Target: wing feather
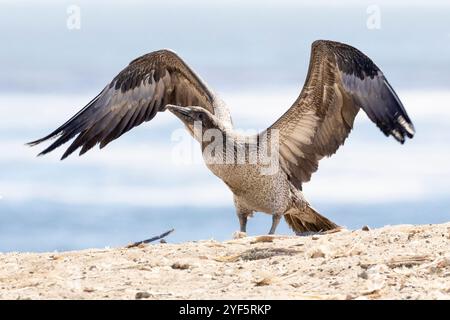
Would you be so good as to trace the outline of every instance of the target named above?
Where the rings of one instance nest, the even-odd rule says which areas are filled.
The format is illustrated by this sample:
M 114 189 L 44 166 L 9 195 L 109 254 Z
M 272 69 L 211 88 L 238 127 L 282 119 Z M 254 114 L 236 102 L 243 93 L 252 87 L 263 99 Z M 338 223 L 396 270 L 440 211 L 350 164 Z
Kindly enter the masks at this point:
M 319 40 L 312 44 L 310 63 L 307 77 L 303 88 L 299 96 L 290 109 L 267 130 L 279 130 L 280 146 L 280 164 L 294 184 L 300 188 L 303 182 L 309 181 L 313 172 L 317 171 L 319 159 L 334 154 L 345 141 L 353 127 L 354 120 L 360 108 L 364 110 L 368 116 L 380 129 L 386 135 L 391 135 L 402 144 L 408 138 L 412 138 L 415 132 L 414 127 L 399 98 L 379 68 L 365 55 L 355 48 L 338 42 Z
M 144 122 L 149 121 L 155 117 L 156 113 L 164 111 L 167 104 L 187 106 L 194 102 L 198 106 L 202 107 L 214 114 L 214 96 L 200 79 L 174 52 L 167 50 L 160 50 L 145 55 L 134 60 L 123 70 L 88 104 L 68 121 L 51 133 L 43 138 L 32 142 L 28 145 L 35 145 L 52 138 L 59 138 L 39 154 L 47 154 L 73 138 L 75 139 L 63 155 L 62 160 L 81 147 L 80 156 L 98 144 L 102 148 L 128 131 Z

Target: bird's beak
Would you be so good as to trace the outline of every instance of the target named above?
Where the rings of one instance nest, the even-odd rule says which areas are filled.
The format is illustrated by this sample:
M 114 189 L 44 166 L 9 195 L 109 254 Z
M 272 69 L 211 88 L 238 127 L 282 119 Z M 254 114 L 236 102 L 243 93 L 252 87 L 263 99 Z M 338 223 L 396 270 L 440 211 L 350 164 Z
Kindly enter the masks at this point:
M 189 120 L 190 118 L 191 120 L 191 111 L 189 108 L 180 106 L 171 105 L 167 105 L 167 109 L 177 116 L 181 120 L 184 122 Z

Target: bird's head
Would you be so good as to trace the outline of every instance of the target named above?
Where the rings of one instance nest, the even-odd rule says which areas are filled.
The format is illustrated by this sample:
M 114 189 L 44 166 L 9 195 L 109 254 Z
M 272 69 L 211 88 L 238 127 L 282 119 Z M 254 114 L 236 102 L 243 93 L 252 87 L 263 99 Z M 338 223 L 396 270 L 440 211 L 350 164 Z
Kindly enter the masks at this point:
M 168 105 L 167 109 L 177 116 L 193 133 L 194 131 L 194 126 L 202 129 L 202 134 L 209 129 L 222 129 L 220 122 L 212 113 L 202 107 L 194 106 L 185 107 L 172 105 Z

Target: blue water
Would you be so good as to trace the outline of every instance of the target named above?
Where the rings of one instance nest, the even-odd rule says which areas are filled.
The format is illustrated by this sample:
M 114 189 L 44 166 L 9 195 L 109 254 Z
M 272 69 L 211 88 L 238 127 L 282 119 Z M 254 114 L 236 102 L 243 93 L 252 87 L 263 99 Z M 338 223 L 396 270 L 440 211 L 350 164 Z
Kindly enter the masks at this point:
M 180 125 L 177 120 L 163 115 L 125 135 L 100 152 L 96 149 L 81 158 L 73 157 L 63 162 L 57 162 L 62 150 L 36 160 L 35 155 L 41 148 L 28 149 L 22 145 L 49 132 L 83 106 L 131 60 L 140 55 L 161 48 L 173 48 L 214 88 L 230 103 L 235 123 L 242 128 L 264 129 L 283 113 L 297 96 L 307 71 L 310 45 L 315 39 L 332 39 L 349 43 L 363 50 L 380 66 L 400 96 L 416 126 L 417 136 L 403 146 L 383 136 L 373 124 L 359 117 L 354 132 L 335 156 L 320 163 L 320 170 L 305 187 L 305 195 L 318 210 L 339 224 L 352 228 L 402 223 L 417 224 L 446 222 L 450 220 L 450 112 L 447 104 L 450 99 L 450 6 L 445 4 L 428 7 L 425 1 L 414 7 L 405 2 L 393 6 L 381 0 L 381 30 L 371 30 L 366 27 L 368 1 L 347 1 L 348 5 L 327 5 L 305 6 L 295 1 L 238 3 L 195 1 L 194 5 L 179 1 L 169 1 L 159 4 L 137 0 L 133 5 L 124 5 L 119 2 L 97 3 L 78 1 L 81 11 L 81 30 L 66 29 L 68 1 L 49 1 L 39 4 L 7 1 L 0 4 L 0 139 L 0 251 L 52 251 L 123 245 L 150 237 L 175 227 L 167 240 L 173 242 L 214 238 L 218 240 L 229 239 L 238 228 L 230 191 L 202 165 L 176 166 L 171 158 L 171 135 Z M 249 234 L 267 233 L 271 222 L 270 216 L 257 214 L 249 223 Z M 278 229 L 279 233 L 291 233 L 284 223 Z
M 179 242 L 189 240 L 202 240 L 206 239 L 227 240 L 231 238 L 233 233 L 238 230 L 238 221 L 233 207 L 206 208 L 202 207 L 182 207 L 162 208 L 123 206 L 74 205 L 68 206 L 57 203 L 39 202 L 19 204 L 3 204 L 2 209 L 9 213 L 0 215 L 0 251 L 54 251 L 73 250 L 94 247 L 108 247 L 121 246 L 155 236 L 173 228 L 176 230 L 165 239 L 169 242 Z M 428 202 L 392 203 L 369 205 L 343 205 L 316 203 L 317 208 L 340 225 L 355 229 L 367 225 L 371 227 L 379 227 L 389 224 L 415 224 L 448 222 L 450 215 L 450 201 L 446 199 L 437 199 Z M 248 221 L 248 234 L 253 235 L 268 233 L 271 223 L 271 216 L 260 213 Z M 280 234 L 293 234 L 283 220 L 276 232 Z M 386 211 L 392 214 L 386 215 Z

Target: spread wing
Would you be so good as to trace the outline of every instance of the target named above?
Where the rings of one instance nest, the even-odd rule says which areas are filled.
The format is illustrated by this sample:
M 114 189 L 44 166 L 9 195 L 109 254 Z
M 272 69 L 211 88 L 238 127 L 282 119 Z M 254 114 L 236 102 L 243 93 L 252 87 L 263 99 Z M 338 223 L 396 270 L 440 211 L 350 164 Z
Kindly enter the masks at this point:
M 28 144 L 35 145 L 49 139 L 59 137 L 39 155 L 48 153 L 77 136 L 61 158 L 64 159 L 76 150 L 81 147 L 80 156 L 99 143 L 101 148 L 131 129 L 146 121 L 153 119 L 157 112 L 164 111 L 167 104 L 172 104 L 182 106 L 201 106 L 214 114 L 212 94 L 198 77 L 174 52 L 166 50 L 160 50 L 145 55 L 134 60 L 123 70 L 87 105 L 69 120 L 57 129 L 45 137 Z
M 333 155 L 344 142 L 353 127 L 354 120 L 361 107 L 368 116 L 386 136 L 391 135 L 402 144 L 406 138 L 412 138 L 415 132 L 413 125 L 398 97 L 379 68 L 365 55 L 355 48 L 341 43 L 320 40 L 313 43 L 308 74 L 303 88 L 299 96 L 290 109 L 267 130 L 278 129 L 280 143 L 279 147 L 280 157 L 280 164 L 294 184 L 300 189 L 302 183 L 310 180 L 312 173 L 317 170 L 319 161 L 322 157 Z

